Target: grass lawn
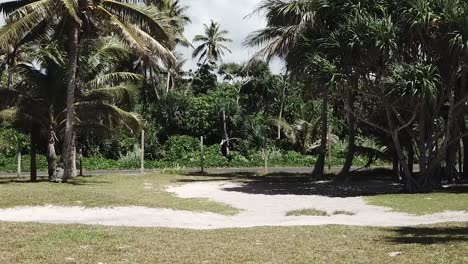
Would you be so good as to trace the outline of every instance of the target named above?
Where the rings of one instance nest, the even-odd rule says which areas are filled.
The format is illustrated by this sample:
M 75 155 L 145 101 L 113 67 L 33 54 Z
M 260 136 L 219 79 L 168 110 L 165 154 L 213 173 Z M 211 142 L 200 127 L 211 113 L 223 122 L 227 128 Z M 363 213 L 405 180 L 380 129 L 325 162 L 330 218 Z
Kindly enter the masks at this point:
M 128 228 L 63 225 L 0 223 L 0 263 L 216 263 L 380 263 L 418 263 L 425 264 L 468 263 L 468 223 L 406 228 L 374 228 L 333 226 L 311 227 L 270 227 L 246 229 L 232 229 L 203 231 L 157 228 Z
M 297 210 L 291 211 L 286 214 L 288 216 L 323 216 L 342 215 L 354 215 L 354 213 L 353 212 L 345 211 L 339 210 L 341 211 L 335 211 L 330 214 L 328 212 L 320 210 L 312 209 L 300 209 L 302 210 Z
M 179 198 L 169 193 L 164 190 L 166 186 L 178 184 L 177 180 L 191 178 L 182 176 L 154 174 L 155 175 L 135 176 L 110 176 L 88 177 L 80 177 L 67 184 L 56 184 L 45 182 L 34 183 L 24 182 L 18 182 L 0 178 L 0 208 L 9 208 L 19 206 L 33 206 L 54 205 L 96 207 L 131 206 L 143 206 L 155 208 L 166 208 L 182 210 L 213 212 L 228 215 L 238 214 L 238 210 L 227 205 L 204 199 L 187 199 Z
M 463 186 L 456 186 L 446 191 L 437 192 L 426 194 L 395 194 L 371 196 L 366 197 L 367 202 L 372 205 L 389 207 L 397 211 L 411 214 L 420 215 L 437 213 L 447 211 L 464 211 L 468 212 L 468 185 Z

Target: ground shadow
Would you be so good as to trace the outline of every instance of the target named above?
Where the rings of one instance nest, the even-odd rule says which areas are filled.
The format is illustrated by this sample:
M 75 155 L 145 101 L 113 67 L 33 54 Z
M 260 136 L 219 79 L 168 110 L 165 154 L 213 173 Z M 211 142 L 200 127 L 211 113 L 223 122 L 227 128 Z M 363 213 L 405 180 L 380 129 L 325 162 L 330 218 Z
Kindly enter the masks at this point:
M 64 184 L 77 186 L 94 185 L 98 185 L 111 184 L 112 182 L 108 180 L 101 180 L 96 178 L 97 177 L 89 176 L 81 176 L 60 184 Z M 37 180 L 38 181 L 33 182 L 28 178 L 22 178 L 18 179 L 17 177 L 4 177 L 0 178 L 0 185 L 17 184 L 33 184 L 44 183 L 48 183 L 54 184 L 50 182 L 49 182 L 48 177 L 44 176 L 39 176 Z M 95 178 L 93 179 L 91 180 L 90 178 Z
M 222 181 L 229 180 L 241 183 L 239 187 L 224 188 L 225 191 L 236 192 L 240 192 L 252 194 L 277 195 L 316 195 L 332 197 L 351 197 L 395 193 L 403 193 L 403 186 L 399 183 L 394 183 L 391 170 L 383 169 L 371 169 L 373 170 L 357 171 L 350 173 L 347 181 L 341 182 L 335 181 L 336 175 L 332 174 L 327 174 L 313 180 L 308 173 L 277 172 L 259 176 L 255 173 L 251 172 L 235 173 L 222 173 L 199 175 L 201 174 L 188 174 L 191 176 L 198 176 L 191 179 L 181 179 L 179 182 L 187 183 L 192 182 L 197 182 Z
M 398 244 L 420 244 L 425 245 L 438 244 L 463 242 L 468 242 L 468 224 L 463 227 L 402 227 L 393 230 L 397 235 L 387 238 L 387 242 Z

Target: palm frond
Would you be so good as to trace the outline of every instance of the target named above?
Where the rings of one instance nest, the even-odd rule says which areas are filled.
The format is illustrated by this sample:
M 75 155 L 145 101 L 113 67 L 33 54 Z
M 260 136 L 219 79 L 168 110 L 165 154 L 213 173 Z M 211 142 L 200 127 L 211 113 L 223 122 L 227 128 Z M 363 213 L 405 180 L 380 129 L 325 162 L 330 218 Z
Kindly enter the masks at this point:
M 113 86 L 117 85 L 121 83 L 126 83 L 130 82 L 134 83 L 137 82 L 137 83 L 142 81 L 143 80 L 143 76 L 142 75 L 129 72 L 114 72 L 106 74 L 97 77 L 89 82 L 85 84 L 85 87 L 88 87 L 88 89 L 92 89 L 101 88 L 108 86 Z

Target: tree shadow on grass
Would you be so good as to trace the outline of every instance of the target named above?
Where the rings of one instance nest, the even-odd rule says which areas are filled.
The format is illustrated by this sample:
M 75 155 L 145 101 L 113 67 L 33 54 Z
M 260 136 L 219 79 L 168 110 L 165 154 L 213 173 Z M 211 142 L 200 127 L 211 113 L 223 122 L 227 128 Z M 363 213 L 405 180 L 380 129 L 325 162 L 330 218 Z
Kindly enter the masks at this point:
M 397 235 L 387 238 L 387 242 L 398 244 L 416 244 L 429 245 L 434 244 L 457 243 L 464 243 L 468 242 L 468 223 L 464 226 L 450 227 L 402 227 L 393 230 Z
M 19 179 L 16 177 L 6 177 L 0 178 L 0 185 L 17 184 L 32 184 L 30 185 L 42 183 L 58 184 L 62 184 L 78 186 L 93 185 L 100 185 L 109 184 L 113 183 L 109 180 L 105 180 L 93 179 L 90 178 L 96 178 L 92 176 L 81 176 L 63 183 L 53 183 L 48 181 L 48 177 L 46 177 L 40 176 L 36 182 L 32 182 L 27 178 L 23 178 Z

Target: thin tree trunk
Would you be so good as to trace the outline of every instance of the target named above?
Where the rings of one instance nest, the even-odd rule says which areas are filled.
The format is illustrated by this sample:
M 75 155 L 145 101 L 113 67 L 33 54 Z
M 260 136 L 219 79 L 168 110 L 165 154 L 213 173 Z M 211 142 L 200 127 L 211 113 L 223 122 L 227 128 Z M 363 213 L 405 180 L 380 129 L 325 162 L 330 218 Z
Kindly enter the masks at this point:
M 283 116 L 284 107 L 286 90 L 286 86 L 284 84 L 283 86 L 281 100 L 280 104 L 279 119 L 280 120 L 282 120 Z M 277 139 L 280 140 L 281 140 L 281 124 L 278 124 L 277 127 Z
M 454 87 L 455 81 L 456 76 L 453 76 L 449 89 L 449 111 L 447 119 L 447 123 L 446 142 L 451 142 L 451 139 L 457 136 L 457 127 L 455 122 L 456 116 L 455 118 L 456 113 L 454 112 L 455 98 L 455 91 Z M 456 145 L 450 145 L 446 147 L 446 167 L 444 173 L 444 178 L 450 182 L 451 182 L 456 172 L 456 155 L 457 149 Z M 443 183 L 435 183 L 439 186 Z
M 468 181 L 468 136 L 466 136 L 462 138 L 463 150 L 463 160 L 462 158 L 463 164 L 463 171 L 462 175 L 464 180 L 467 181 Z M 465 119 L 464 115 L 460 122 L 461 126 L 461 130 L 464 135 L 467 131 L 465 120 Z
M 224 137 L 223 148 L 223 154 L 227 157 L 229 157 L 230 152 L 229 147 L 229 141 L 230 141 L 227 129 L 227 120 L 225 110 L 224 108 L 222 112 L 223 124 Z
M 324 174 L 325 161 L 327 148 L 328 121 L 328 103 L 329 89 L 327 88 L 323 96 L 322 108 L 321 115 L 321 141 L 319 149 L 319 153 L 318 158 L 313 171 L 312 173 L 312 177 L 315 178 Z
M 354 109 L 354 99 L 351 89 L 347 89 L 345 101 L 345 109 L 349 109 L 352 111 L 346 111 L 347 115 L 348 137 L 348 144 L 347 151 L 344 164 L 342 169 L 338 176 L 338 180 L 344 180 L 349 174 L 351 168 L 353 163 L 356 145 L 356 139 L 355 116 L 353 115 Z
M 408 144 L 408 164 L 411 175 L 413 175 L 414 169 L 414 159 L 415 153 L 413 145 L 411 141 Z
M 390 129 L 390 132 L 399 164 L 402 170 L 401 171 L 406 181 L 406 190 L 411 193 L 416 192 L 422 191 L 421 187 L 416 180 L 412 176 L 408 164 L 406 160 L 401 142 L 399 138 L 399 133 L 394 121 L 392 113 L 388 104 L 384 102 L 388 125 Z
M 67 110 L 64 139 L 62 153 L 62 162 L 64 166 L 64 170 L 63 181 L 67 181 L 71 176 L 73 160 L 72 150 L 73 150 L 74 123 L 75 115 L 74 109 L 75 97 L 76 79 L 77 67 L 77 63 L 79 43 L 79 26 L 76 24 L 74 24 L 70 32 L 69 47 L 68 77 L 67 84 L 67 98 L 66 102 Z
M 48 168 L 48 172 L 49 180 L 51 180 L 53 176 L 54 172 L 56 168 L 56 163 L 57 157 L 55 147 L 56 137 L 54 128 L 52 123 L 49 124 L 48 133 L 47 156 Z
M 37 182 L 37 147 L 38 143 L 39 129 L 37 125 L 33 124 L 31 128 L 31 132 L 30 136 L 31 136 L 30 142 L 31 146 L 30 145 L 31 149 L 30 156 L 31 154 L 30 171 L 30 178 L 31 182 Z
M 70 175 L 73 179 L 74 178 L 77 176 L 76 157 L 76 135 L 74 132 L 72 143 L 72 163 L 70 167 L 71 173 L 70 171 Z

